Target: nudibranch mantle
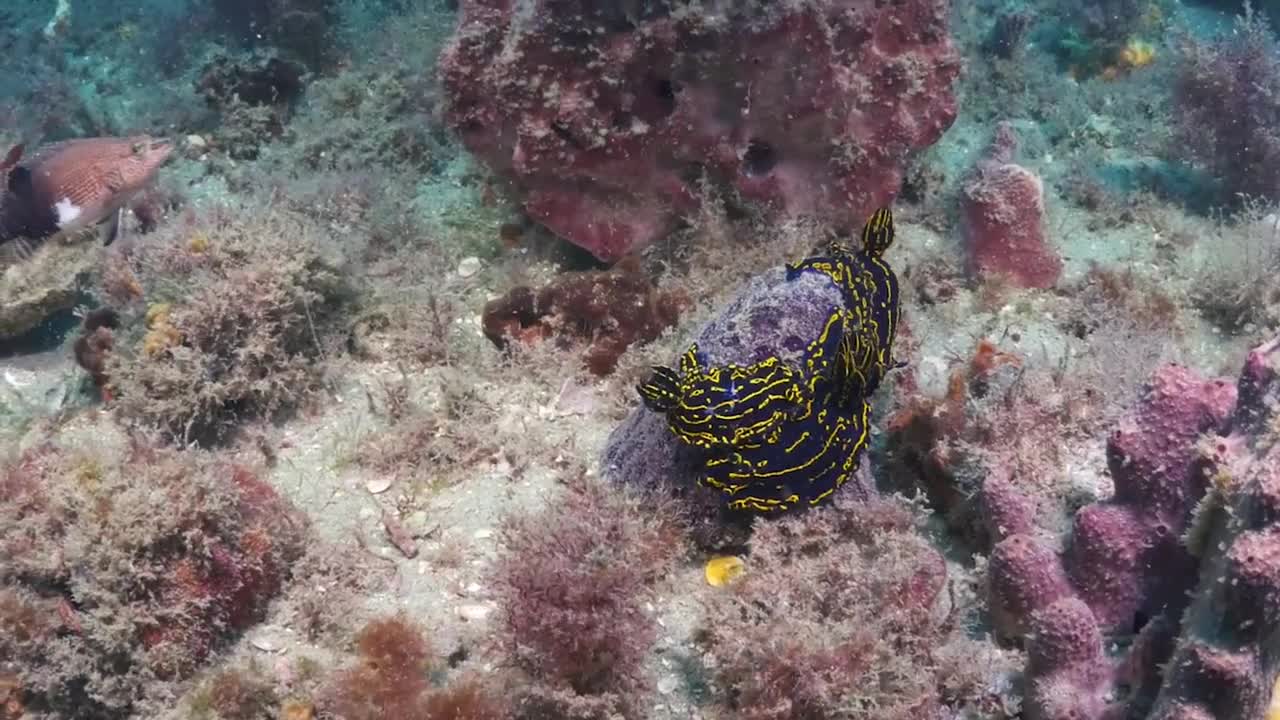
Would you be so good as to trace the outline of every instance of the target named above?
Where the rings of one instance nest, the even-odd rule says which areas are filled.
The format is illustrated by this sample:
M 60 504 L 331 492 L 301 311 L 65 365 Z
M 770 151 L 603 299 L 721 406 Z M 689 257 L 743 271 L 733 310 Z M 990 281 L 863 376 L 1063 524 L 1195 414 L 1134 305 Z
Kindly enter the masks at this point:
M 870 397 L 893 365 L 892 348 L 900 316 L 898 280 L 883 255 L 895 239 L 890 211 L 881 208 L 863 227 L 861 248 L 854 250 L 833 243 L 823 255 L 807 258 L 786 268 L 788 282 L 810 272 L 825 276 L 839 289 L 842 302 L 830 308 L 820 332 L 809 342 L 798 362 L 788 363 L 775 355 L 750 364 L 711 364 L 695 343 L 683 354 L 676 369 L 659 366 L 637 390 L 648 409 L 665 414 L 669 431 L 681 442 L 703 451 L 698 483 L 727 493 L 729 509 L 770 514 L 823 503 L 856 471 L 868 439 Z

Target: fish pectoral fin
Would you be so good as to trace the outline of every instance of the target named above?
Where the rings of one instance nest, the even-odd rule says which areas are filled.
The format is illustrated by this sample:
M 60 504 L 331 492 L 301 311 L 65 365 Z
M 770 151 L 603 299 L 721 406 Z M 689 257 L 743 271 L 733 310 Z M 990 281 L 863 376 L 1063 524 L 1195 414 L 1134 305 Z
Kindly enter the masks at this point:
M 124 209 L 122 208 L 111 214 L 107 218 L 100 223 L 100 227 L 104 229 L 103 242 L 104 247 L 110 245 L 116 240 L 120 233 L 120 229 L 122 225 Z

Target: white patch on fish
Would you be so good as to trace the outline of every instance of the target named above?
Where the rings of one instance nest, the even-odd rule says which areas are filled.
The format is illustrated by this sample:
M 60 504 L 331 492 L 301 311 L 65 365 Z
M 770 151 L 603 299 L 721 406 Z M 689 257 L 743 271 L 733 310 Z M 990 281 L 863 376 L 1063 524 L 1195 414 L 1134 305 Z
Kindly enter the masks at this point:
M 69 197 L 65 197 L 54 206 L 58 216 L 58 226 L 61 228 L 66 228 L 81 215 L 82 209 L 71 201 Z

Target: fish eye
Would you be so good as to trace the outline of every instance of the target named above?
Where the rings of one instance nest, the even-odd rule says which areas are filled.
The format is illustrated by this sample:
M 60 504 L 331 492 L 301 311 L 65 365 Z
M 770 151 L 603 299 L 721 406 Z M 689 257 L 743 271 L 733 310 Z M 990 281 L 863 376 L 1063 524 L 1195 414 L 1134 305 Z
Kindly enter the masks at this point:
M 138 155 L 142 154 L 146 148 L 144 143 L 138 142 L 134 142 L 131 149 L 133 154 Z

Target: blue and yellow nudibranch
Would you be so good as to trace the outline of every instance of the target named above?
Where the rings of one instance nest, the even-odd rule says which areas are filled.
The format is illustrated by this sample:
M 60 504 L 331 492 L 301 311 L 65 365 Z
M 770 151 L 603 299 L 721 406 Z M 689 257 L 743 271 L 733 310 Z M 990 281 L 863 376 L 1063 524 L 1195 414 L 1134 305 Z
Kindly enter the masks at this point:
M 820 334 L 807 345 L 801 362 L 791 366 L 775 356 L 746 366 L 710 364 L 695 342 L 681 357 L 677 369 L 659 366 L 637 390 L 647 408 L 666 415 L 669 429 L 679 441 L 704 451 L 698 483 L 727 493 L 729 510 L 774 513 L 820 504 L 832 495 L 856 470 L 868 439 L 871 396 L 894 363 L 892 348 L 900 316 L 898 279 L 883 256 L 894 240 L 894 223 L 889 209 L 879 209 L 862 230 L 862 246 L 855 251 L 834 242 L 825 253 L 785 267 L 788 281 L 808 272 L 824 274 L 840 289 L 844 304 L 833 308 Z

